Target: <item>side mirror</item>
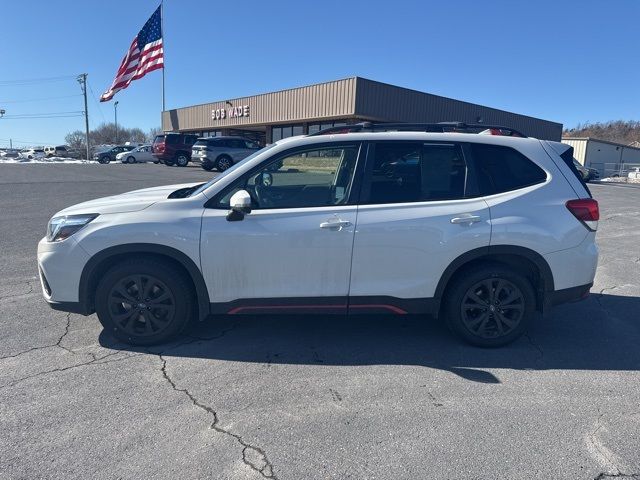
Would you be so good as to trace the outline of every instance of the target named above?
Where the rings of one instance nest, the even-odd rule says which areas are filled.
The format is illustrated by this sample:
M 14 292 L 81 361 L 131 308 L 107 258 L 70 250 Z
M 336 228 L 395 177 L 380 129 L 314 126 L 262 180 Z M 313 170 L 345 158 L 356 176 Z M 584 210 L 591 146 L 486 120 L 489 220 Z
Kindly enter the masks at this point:
M 231 196 L 230 203 L 230 210 L 227 216 L 227 221 L 239 221 L 243 220 L 245 215 L 251 212 L 251 205 L 252 201 L 249 193 L 245 190 L 240 190 Z

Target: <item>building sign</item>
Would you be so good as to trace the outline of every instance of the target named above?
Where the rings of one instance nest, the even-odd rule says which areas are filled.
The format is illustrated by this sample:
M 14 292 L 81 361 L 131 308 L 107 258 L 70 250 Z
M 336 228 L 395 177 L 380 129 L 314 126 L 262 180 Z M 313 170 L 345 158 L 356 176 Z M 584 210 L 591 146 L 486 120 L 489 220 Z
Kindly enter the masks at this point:
M 231 107 L 227 109 L 223 108 L 219 109 L 212 109 L 212 120 L 222 120 L 228 118 L 249 117 L 250 110 L 248 105 L 242 105 L 244 106 Z

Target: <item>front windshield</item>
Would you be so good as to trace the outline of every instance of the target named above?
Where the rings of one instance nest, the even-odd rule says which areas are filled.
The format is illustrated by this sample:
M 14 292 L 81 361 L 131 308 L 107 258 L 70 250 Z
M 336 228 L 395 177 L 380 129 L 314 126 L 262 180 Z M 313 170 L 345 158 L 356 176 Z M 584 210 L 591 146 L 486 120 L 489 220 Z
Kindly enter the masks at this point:
M 261 149 L 256 151 L 241 161 L 237 163 L 228 169 L 212 178 L 210 181 L 204 184 L 199 188 L 190 194 L 189 196 L 193 196 L 197 195 L 208 188 L 215 183 L 228 175 L 233 172 L 242 165 L 246 162 L 252 159 L 270 149 L 276 145 L 275 143 L 266 146 Z

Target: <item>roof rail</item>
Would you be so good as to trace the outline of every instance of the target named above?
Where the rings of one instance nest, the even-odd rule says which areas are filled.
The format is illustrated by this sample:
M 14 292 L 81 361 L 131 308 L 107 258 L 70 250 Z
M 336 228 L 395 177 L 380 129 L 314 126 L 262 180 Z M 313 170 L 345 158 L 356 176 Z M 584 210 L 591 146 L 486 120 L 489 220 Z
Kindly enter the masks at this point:
M 361 132 L 409 131 L 424 132 L 436 132 L 445 133 L 450 132 L 469 133 L 481 133 L 478 131 L 484 131 L 489 130 L 491 134 L 498 135 L 520 137 L 527 138 L 523 133 L 510 127 L 481 124 L 469 124 L 462 122 L 454 122 L 422 123 L 383 123 L 363 122 L 355 124 L 331 127 L 318 131 L 307 136 L 317 136 L 322 135 Z

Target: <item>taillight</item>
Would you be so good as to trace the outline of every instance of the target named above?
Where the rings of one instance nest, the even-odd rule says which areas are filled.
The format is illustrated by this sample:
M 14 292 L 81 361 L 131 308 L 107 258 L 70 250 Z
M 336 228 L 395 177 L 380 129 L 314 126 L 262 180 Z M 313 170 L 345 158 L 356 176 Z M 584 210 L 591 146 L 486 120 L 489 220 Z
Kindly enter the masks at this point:
M 597 229 L 599 217 L 599 206 L 597 201 L 591 198 L 586 199 L 580 199 L 570 200 L 566 202 L 567 209 L 591 231 L 596 231 Z

